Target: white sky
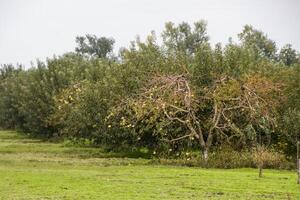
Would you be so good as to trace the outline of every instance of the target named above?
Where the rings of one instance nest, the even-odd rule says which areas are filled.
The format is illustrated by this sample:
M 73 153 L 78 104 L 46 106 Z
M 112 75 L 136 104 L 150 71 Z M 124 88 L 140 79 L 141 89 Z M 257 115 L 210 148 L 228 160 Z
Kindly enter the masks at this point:
M 219 42 L 226 43 L 229 37 L 237 35 L 245 24 L 250 24 L 268 34 L 270 38 L 276 41 L 279 47 L 290 42 L 299 52 L 300 48 L 300 0 L 110 0 L 104 1 L 98 0 L 0 0 L 0 64 L 9 63 L 15 64 L 20 62 L 28 67 L 30 63 L 38 58 L 43 60 L 48 57 L 75 50 L 75 37 L 79 35 L 92 34 L 116 38 L 116 49 L 122 46 L 127 46 L 138 34 L 143 38 L 153 30 L 159 35 L 163 28 L 165 22 L 170 21 L 177 23 L 184 21 L 191 23 L 204 18 L 208 23 L 208 32 L 213 43 Z

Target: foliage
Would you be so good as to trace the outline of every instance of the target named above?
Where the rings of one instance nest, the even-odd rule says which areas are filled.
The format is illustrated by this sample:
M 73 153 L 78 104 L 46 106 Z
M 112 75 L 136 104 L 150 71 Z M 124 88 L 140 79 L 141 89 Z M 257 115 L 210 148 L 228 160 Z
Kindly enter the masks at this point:
M 282 48 L 280 51 L 279 57 L 280 61 L 282 61 L 285 65 L 290 66 L 296 63 L 297 63 L 297 57 L 296 50 L 292 48 L 292 45 L 288 44 L 283 47 Z
M 259 30 L 256 29 L 249 25 L 246 25 L 241 33 L 238 35 L 244 46 L 248 48 L 253 49 L 257 56 L 266 58 L 271 59 L 275 59 L 276 55 L 276 46 L 275 42 L 268 38 L 264 33 Z
M 184 75 L 159 75 L 152 78 L 146 85 L 138 96 L 130 104 L 135 118 L 133 123 L 138 127 L 144 127 L 139 133 L 141 138 L 145 138 L 146 130 L 151 130 L 152 138 L 149 145 L 153 145 L 154 141 L 162 143 L 168 142 L 175 146 L 182 146 L 182 140 L 188 140 L 191 146 L 199 146 L 204 154 L 204 158 L 207 159 L 208 153 L 213 142 L 226 143 L 241 147 L 246 144 L 247 140 L 244 130 L 250 125 L 254 131 L 259 128 L 266 132 L 272 130 L 276 124 L 274 114 L 272 108 L 276 107 L 277 102 L 273 95 L 280 90 L 277 86 L 265 79 L 257 76 L 247 77 L 243 80 L 237 81 L 226 78 L 216 81 L 212 87 L 198 88 L 201 92 L 195 93 L 195 86 L 190 85 L 188 78 Z M 179 148 L 174 149 L 169 149 L 175 153 Z
M 167 47 L 168 51 L 175 53 L 183 53 L 189 55 L 193 55 L 202 44 L 207 42 L 209 38 L 207 35 L 207 33 L 206 29 L 207 25 L 205 21 L 199 21 L 194 23 L 194 27 L 193 30 L 189 24 L 184 22 L 178 25 L 177 27 L 171 22 L 166 23 L 165 27 L 165 31 L 162 33 L 162 37 L 164 41 L 164 45 Z
M 97 36 L 88 34 L 84 37 L 85 36 L 80 36 L 76 37 L 76 42 L 78 45 L 79 46 L 75 49 L 77 53 L 86 54 L 90 55 L 91 56 L 95 56 L 99 58 L 107 58 L 110 53 L 112 53 L 114 43 L 115 43 L 114 39 L 110 38 L 102 37 L 98 38 Z
M 247 25 L 238 36 L 239 41 L 235 42 L 230 40 L 228 44 L 212 46 L 207 35 L 207 23 L 199 20 L 192 26 L 184 22 L 177 25 L 170 22 L 166 23 L 160 43 L 153 31 L 143 42 L 139 37 L 127 48 L 120 49 L 120 56 L 116 58 L 112 54 L 114 39 L 89 35 L 76 38 L 77 46 L 74 53 L 68 53 L 57 57 L 49 58 L 44 62 L 38 61 L 35 66 L 25 69 L 21 66 L 3 65 L 0 71 L 0 127 L 5 128 L 16 128 L 43 137 L 51 138 L 55 137 L 93 144 L 115 151 L 127 149 L 132 150 L 144 149 L 155 156 L 176 156 L 188 151 L 202 153 L 206 161 L 210 151 L 213 158 L 215 149 L 223 145 L 227 145 L 236 150 L 248 150 L 257 144 L 266 144 L 274 147 L 276 151 L 284 152 L 290 160 L 294 155 L 294 142 L 298 139 L 300 79 L 299 54 L 288 44 L 278 51 L 276 43 L 261 31 Z

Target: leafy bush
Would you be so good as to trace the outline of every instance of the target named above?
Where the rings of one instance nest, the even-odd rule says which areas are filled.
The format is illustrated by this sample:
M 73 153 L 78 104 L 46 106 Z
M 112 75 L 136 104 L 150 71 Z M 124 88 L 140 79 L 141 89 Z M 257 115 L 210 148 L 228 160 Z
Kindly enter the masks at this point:
M 212 152 L 210 158 L 207 162 L 202 159 L 201 155 L 197 152 L 183 152 L 175 157 L 171 157 L 167 156 L 161 157 L 152 155 L 153 157 L 153 163 L 166 164 L 170 165 L 191 166 L 195 167 L 212 168 L 229 168 L 227 169 L 236 168 L 246 168 L 250 167 L 252 168 L 257 166 L 253 158 L 253 152 L 245 150 L 243 151 L 236 151 L 229 147 L 224 147 L 224 149 Z M 264 167 L 273 169 L 295 169 L 295 163 L 286 160 L 284 154 L 275 153 L 276 158 L 271 160 L 265 163 Z

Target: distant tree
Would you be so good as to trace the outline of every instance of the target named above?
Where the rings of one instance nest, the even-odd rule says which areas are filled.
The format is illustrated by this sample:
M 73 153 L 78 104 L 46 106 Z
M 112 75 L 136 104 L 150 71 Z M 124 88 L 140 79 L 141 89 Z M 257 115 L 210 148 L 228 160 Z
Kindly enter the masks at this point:
M 97 36 L 88 34 L 85 36 L 80 36 L 76 37 L 76 42 L 78 45 L 75 50 L 78 53 L 83 54 L 87 54 L 91 56 L 95 56 L 99 58 L 107 58 L 109 54 L 113 51 L 113 46 L 115 42 L 116 41 L 112 38 L 100 37 L 99 39 Z
M 282 111 L 282 115 L 281 116 L 282 118 L 281 123 L 280 130 L 284 135 L 287 141 L 287 146 L 286 146 L 288 153 L 293 155 L 296 151 L 297 143 L 297 141 L 300 141 L 300 100 L 300 66 L 295 65 L 297 66 L 288 69 L 289 71 L 287 78 L 288 79 L 285 83 L 287 86 L 285 92 L 287 99 L 286 103 L 281 107 Z
M 259 56 L 271 59 L 275 59 L 276 49 L 276 43 L 272 40 L 267 37 L 263 32 L 253 28 L 253 27 L 249 25 L 245 25 L 243 30 L 238 36 L 242 43 L 245 47 L 253 49 L 258 55 Z
M 293 49 L 291 44 L 289 44 L 285 45 L 281 50 L 280 49 L 279 60 L 285 64 L 285 65 L 290 66 L 293 64 L 297 62 L 297 54 L 295 49 Z
M 23 90 L 20 86 L 24 85 L 25 83 L 21 77 L 24 75 L 24 71 L 21 66 L 15 67 L 11 65 L 1 65 L 0 68 L 0 127 L 5 128 L 19 128 L 19 125 L 23 122 L 22 117 L 19 113 L 20 99 L 21 94 Z
M 208 42 L 209 38 L 207 34 L 207 25 L 205 21 L 199 21 L 195 23 L 194 24 L 194 28 L 192 28 L 189 24 L 184 22 L 176 26 L 171 22 L 166 23 L 164 32 L 162 33 L 162 37 L 165 45 L 168 49 L 169 51 L 174 52 L 174 51 L 187 53 L 189 55 L 194 53 L 201 44 Z

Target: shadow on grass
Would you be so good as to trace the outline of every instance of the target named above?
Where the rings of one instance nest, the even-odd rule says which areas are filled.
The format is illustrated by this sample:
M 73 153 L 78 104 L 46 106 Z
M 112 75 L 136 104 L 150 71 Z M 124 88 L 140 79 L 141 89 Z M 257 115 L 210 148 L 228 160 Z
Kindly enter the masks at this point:
M 96 146 L 91 144 L 74 144 L 69 140 L 58 138 L 44 138 L 22 132 L 13 131 L 9 130 L 2 130 L 0 133 L 0 153 L 22 153 L 26 152 L 31 153 L 38 153 L 57 154 L 65 156 L 75 157 L 82 158 L 140 158 L 147 159 L 152 158 L 150 154 L 144 150 L 126 150 L 122 149 L 122 151 L 110 151 L 105 149 L 100 146 Z

